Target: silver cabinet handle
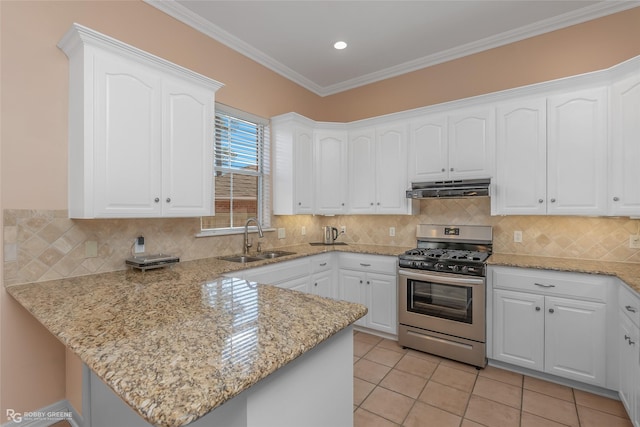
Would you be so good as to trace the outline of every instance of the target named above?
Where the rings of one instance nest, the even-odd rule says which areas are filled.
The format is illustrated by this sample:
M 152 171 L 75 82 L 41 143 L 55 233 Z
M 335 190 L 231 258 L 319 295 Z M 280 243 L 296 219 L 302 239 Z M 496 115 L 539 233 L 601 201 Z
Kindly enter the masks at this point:
M 154 199 L 155 204 L 156 203 L 158 203 L 160 199 L 157 197 Z
M 536 311 L 540 311 L 542 309 L 538 306 L 536 306 L 535 309 Z
M 630 312 L 635 313 L 637 312 L 637 309 L 635 307 L 628 305 L 624 307 L 626 308 L 625 309 Z
M 617 201 L 616 202 L 620 200 L 619 197 L 613 197 L 613 201 Z
M 631 341 L 631 337 L 625 334 L 625 340 L 627 340 L 629 345 L 635 345 L 635 342 L 633 341 Z
M 537 283 L 533 283 L 537 286 L 545 288 L 552 288 L 556 286 L 554 285 L 550 285 L 538 283 L 536 282 Z
M 552 308 L 551 308 L 548 310 L 550 311 L 548 312 L 553 314 L 554 313 L 554 309 Z
M 325 266 L 328 264 L 325 262 L 323 263 L 321 263 L 320 266 Z
M 371 264 L 365 263 L 361 263 L 359 264 L 363 267 L 367 267 L 371 266 Z

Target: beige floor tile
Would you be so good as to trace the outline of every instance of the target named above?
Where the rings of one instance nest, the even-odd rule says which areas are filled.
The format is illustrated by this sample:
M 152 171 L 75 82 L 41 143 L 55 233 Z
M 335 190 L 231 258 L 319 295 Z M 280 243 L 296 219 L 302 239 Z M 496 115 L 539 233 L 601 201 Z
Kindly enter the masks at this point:
M 370 412 L 359 408 L 354 414 L 354 427 L 396 427 L 399 425 L 388 420 Z
M 376 385 L 358 378 L 354 378 L 354 405 L 359 405 L 362 403 L 375 387 Z
M 621 401 L 608 398 L 583 391 L 579 390 L 575 390 L 575 396 L 576 404 L 594 409 L 624 418 L 627 418 L 627 413 Z
M 463 371 L 443 365 L 439 365 L 430 379 L 441 384 L 447 385 L 466 392 L 471 392 L 474 386 L 476 379 L 476 374 L 471 374 L 473 373 Z
M 518 427 L 520 422 L 520 410 L 476 395 L 471 395 L 468 406 L 466 411 L 464 417 L 468 419 L 490 427 Z
M 559 399 L 529 390 L 523 390 L 523 398 L 522 411 L 537 415 L 570 426 L 578 426 L 579 424 L 576 409 L 573 403 Z
M 524 378 L 524 388 L 564 400 L 574 402 L 573 389 L 569 387 L 543 380 L 532 377 L 526 376 Z
M 420 376 L 424 378 L 429 378 L 437 368 L 438 364 L 435 362 L 416 357 L 409 354 L 407 354 L 396 364 L 395 368 L 412 374 Z
M 473 390 L 473 394 L 520 409 L 522 398 L 522 388 L 485 377 L 478 377 Z
M 375 347 L 375 344 L 370 342 L 354 340 L 354 355 L 358 357 L 363 357 L 364 355 Z
M 488 366 L 478 372 L 478 375 L 521 387 L 523 382 L 523 375 L 512 372 L 502 369 L 491 366 Z
M 399 345 L 397 341 L 395 341 L 387 339 L 383 339 L 380 343 L 377 344 L 377 347 L 384 348 L 390 350 L 391 350 L 404 354 L 406 354 L 408 350 Z
M 416 402 L 403 424 L 404 427 L 459 427 L 462 418 L 438 408 L 432 406 L 421 402 Z
M 392 369 L 384 378 L 380 383 L 381 386 L 405 395 L 415 399 L 419 396 L 427 381 L 426 379 L 406 372 L 395 369 Z
M 395 351 L 382 348 L 377 346 L 363 356 L 366 359 L 391 367 L 395 366 L 398 362 L 403 356 L 403 354 Z
M 470 395 L 470 394 L 452 387 L 438 383 L 434 381 L 430 381 L 419 396 L 418 400 L 460 416 L 464 414 Z
M 412 399 L 399 393 L 394 392 L 381 387 L 376 387 L 362 404 L 361 408 L 369 411 L 393 422 L 400 424 L 404 420 L 415 401 Z
M 599 411 L 585 406 L 578 405 L 577 408 L 581 427 L 633 427 L 628 417 L 620 417 L 604 412 Z
M 565 427 L 565 425 L 546 419 L 542 417 L 525 412 L 522 412 L 521 417 L 521 427 Z
M 354 341 L 364 342 L 376 345 L 382 341 L 382 338 L 371 334 L 369 334 L 362 332 L 356 332 L 354 335 Z
M 380 382 L 384 377 L 391 369 L 390 367 L 380 364 L 365 359 L 361 359 L 354 364 L 354 376 L 363 380 L 376 384 Z
M 483 425 L 467 419 L 463 419 L 462 424 L 461 422 L 461 427 L 485 427 Z

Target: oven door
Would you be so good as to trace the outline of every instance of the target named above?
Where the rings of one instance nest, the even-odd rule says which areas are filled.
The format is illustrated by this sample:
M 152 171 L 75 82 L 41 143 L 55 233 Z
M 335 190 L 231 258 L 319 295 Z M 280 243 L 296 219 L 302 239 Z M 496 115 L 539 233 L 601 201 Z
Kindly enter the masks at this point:
M 399 305 L 398 318 L 400 324 L 464 338 L 480 342 L 485 342 L 485 278 L 453 274 L 403 269 L 399 269 Z

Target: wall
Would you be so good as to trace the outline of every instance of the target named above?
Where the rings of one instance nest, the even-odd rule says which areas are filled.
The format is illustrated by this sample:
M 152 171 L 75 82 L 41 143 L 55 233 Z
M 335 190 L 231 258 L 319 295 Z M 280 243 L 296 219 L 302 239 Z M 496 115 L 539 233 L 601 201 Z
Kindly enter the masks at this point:
M 74 21 L 220 81 L 227 85 L 218 92 L 219 101 L 264 117 L 295 111 L 316 120 L 349 121 L 601 68 L 639 54 L 640 8 L 564 30 L 325 98 L 318 97 L 140 1 L 60 2 L 56 1 L 4 2 L 0 3 L 1 98 L 2 122 L 0 149 L 0 207 L 4 208 L 5 279 L 13 283 L 122 268 L 121 260 L 129 250 L 130 237 L 143 232 L 151 249 L 179 251 L 185 259 L 235 252 L 242 246 L 242 236 L 196 239 L 197 220 L 167 220 L 71 221 L 66 218 L 68 60 L 55 44 Z M 635 223 L 622 219 L 558 218 L 489 218 L 487 205 L 473 203 L 454 206 L 424 202 L 419 217 L 276 217 L 274 226 L 287 228 L 287 238 L 282 241 L 269 234 L 268 245 L 280 245 L 305 241 L 298 232 L 303 224 L 308 230 L 307 240 L 319 240 L 322 224 L 348 225 L 348 238 L 365 243 L 384 243 L 389 223 L 399 230 L 395 243 L 412 247 L 414 222 L 496 222 L 496 245 L 510 251 L 534 252 L 544 248 L 550 254 L 582 255 L 584 244 L 578 237 L 601 227 L 621 235 Z M 80 410 L 78 361 L 22 308 L 0 288 L 1 315 L 0 382 L 0 414 L 8 407 L 19 411 L 34 410 L 66 397 Z M 522 247 L 509 247 L 508 238 L 512 229 L 523 229 L 525 241 Z M 100 245 L 99 257 L 86 258 L 84 251 L 85 240 L 97 240 Z M 613 256 L 616 244 L 594 234 L 595 245 L 606 247 L 601 256 Z M 559 226 L 570 234 L 560 239 L 551 231 Z M 631 260 L 637 260 L 637 254 L 624 254 Z

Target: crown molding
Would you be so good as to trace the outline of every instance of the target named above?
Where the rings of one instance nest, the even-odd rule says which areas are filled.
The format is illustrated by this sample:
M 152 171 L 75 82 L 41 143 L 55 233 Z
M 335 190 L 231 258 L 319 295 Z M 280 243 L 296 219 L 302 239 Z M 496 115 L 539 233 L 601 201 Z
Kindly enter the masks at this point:
M 173 0 L 143 0 L 148 4 L 238 52 L 312 92 L 322 97 L 331 95 L 376 82 L 494 48 L 567 27 L 640 6 L 640 0 L 625 1 L 609 0 L 533 24 L 470 43 L 435 54 L 424 57 L 329 86 L 321 86 L 267 55 L 261 51 L 201 17 Z

